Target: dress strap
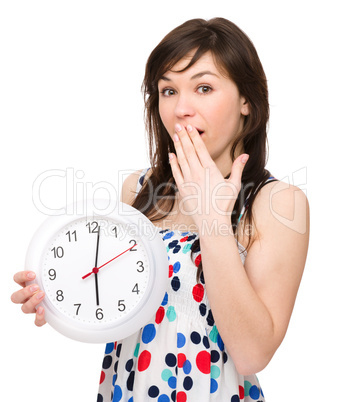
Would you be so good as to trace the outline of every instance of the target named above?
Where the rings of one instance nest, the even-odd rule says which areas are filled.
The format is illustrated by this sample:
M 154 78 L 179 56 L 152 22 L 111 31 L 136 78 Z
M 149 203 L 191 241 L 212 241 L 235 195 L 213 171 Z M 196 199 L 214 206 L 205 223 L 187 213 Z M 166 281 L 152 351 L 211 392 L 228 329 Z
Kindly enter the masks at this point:
M 249 206 L 249 198 L 252 192 L 250 192 L 245 201 L 238 219 L 238 222 L 236 223 L 239 223 Z M 266 185 L 267 184 L 274 181 L 279 181 L 274 176 L 270 176 L 265 182 L 254 191 L 254 194 L 260 189 Z
M 137 196 L 139 192 L 143 185 L 144 181 L 144 179 L 147 173 L 150 168 L 146 168 L 141 171 L 137 184 L 135 197 Z

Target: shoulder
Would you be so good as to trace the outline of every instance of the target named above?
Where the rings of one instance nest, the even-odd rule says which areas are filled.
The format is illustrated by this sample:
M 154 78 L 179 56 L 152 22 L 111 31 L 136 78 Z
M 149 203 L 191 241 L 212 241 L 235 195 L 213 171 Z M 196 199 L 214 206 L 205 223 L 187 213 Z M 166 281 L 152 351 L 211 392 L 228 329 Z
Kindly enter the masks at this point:
M 283 230 L 305 234 L 308 232 L 309 220 L 309 206 L 307 198 L 304 192 L 296 186 L 280 181 L 275 181 L 265 185 L 259 192 L 254 201 L 253 208 L 253 214 L 255 221 L 255 225 L 259 228 L 259 237 L 262 230 L 270 231 L 273 230 Z
M 121 193 L 121 201 L 128 204 L 132 204 L 136 196 L 139 187 L 138 184 L 141 186 L 146 182 L 151 173 L 152 169 L 141 169 L 134 172 L 127 176 L 123 183 Z

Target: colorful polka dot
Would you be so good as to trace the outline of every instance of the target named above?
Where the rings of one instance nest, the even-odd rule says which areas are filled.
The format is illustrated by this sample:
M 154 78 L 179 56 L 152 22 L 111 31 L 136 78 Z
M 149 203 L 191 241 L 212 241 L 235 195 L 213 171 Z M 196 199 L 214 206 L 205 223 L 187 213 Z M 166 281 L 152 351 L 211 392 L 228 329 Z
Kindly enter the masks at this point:
M 220 353 L 218 351 L 214 350 L 212 350 L 211 353 L 211 362 L 213 363 L 217 363 L 219 361 L 220 357 Z
M 220 374 L 220 368 L 218 366 L 214 365 L 212 366 L 211 367 L 211 378 L 215 379 L 219 378 Z
M 107 343 L 106 346 L 105 350 L 105 354 L 110 354 L 114 349 L 114 343 Z
M 177 384 L 177 380 L 176 377 L 172 376 L 168 379 L 168 384 L 170 388 L 175 389 Z
M 179 333 L 177 335 L 177 347 L 180 348 L 184 347 L 185 343 L 186 343 L 186 339 L 184 335 L 185 334 Z
M 186 375 L 190 374 L 192 367 L 192 366 L 189 360 L 186 360 L 183 366 L 183 370 Z
M 193 291 L 192 292 L 194 300 L 200 303 L 203 299 L 204 295 L 204 288 L 202 284 L 198 284 L 193 287 Z
M 255 385 L 254 385 L 250 388 L 249 393 L 249 395 L 251 398 L 256 400 L 257 399 L 260 397 L 260 392 L 257 386 Z
M 171 238 L 172 236 L 173 238 L 174 232 L 172 231 L 167 233 L 163 236 L 163 240 L 166 240 Z
M 168 381 L 168 380 L 172 375 L 172 371 L 168 369 L 166 369 L 162 371 L 161 376 L 162 380 L 166 382 Z
M 151 354 L 149 351 L 145 350 L 140 355 L 138 361 L 138 369 L 140 372 L 144 371 L 149 367 L 151 360 Z
M 196 363 L 198 370 L 205 374 L 209 374 L 210 373 L 211 363 L 210 353 L 209 353 L 206 351 L 203 351 L 199 352 L 196 358 Z
M 175 308 L 173 306 L 169 306 L 167 310 L 166 315 L 169 321 L 170 322 L 171 322 L 175 321 L 177 316 L 176 313 Z
M 182 248 L 182 252 L 185 254 L 189 252 L 191 249 L 192 245 L 189 243 L 187 244 Z
M 165 358 L 165 361 L 167 365 L 171 367 L 175 367 L 177 362 L 177 359 L 175 355 L 171 353 L 168 353 Z
M 152 398 L 156 398 L 159 394 L 159 388 L 155 386 L 151 386 L 148 391 L 148 395 Z
M 165 315 L 165 311 L 164 307 L 160 306 L 158 310 L 157 311 L 155 318 L 155 320 L 156 324 L 160 324 L 162 322 Z
M 187 378 L 186 376 L 183 382 L 183 386 L 186 391 L 189 391 L 193 386 L 193 381 L 191 377 L 187 376 Z
M 199 306 L 199 310 L 201 315 L 204 317 L 206 315 L 207 309 L 206 304 L 202 303 Z
M 196 267 L 199 267 L 201 260 L 201 254 L 200 254 L 195 258 L 195 262 L 194 260 Z
M 103 363 L 102 365 L 103 369 L 108 369 L 112 364 L 112 362 L 113 360 L 111 355 L 108 355 L 104 357 Z
M 105 375 L 104 371 L 101 371 L 100 379 L 99 384 L 102 384 L 105 379 Z
M 178 261 L 174 263 L 173 266 L 173 271 L 176 275 L 178 273 L 181 267 L 181 265 L 179 261 Z
M 211 379 L 210 384 L 210 393 L 214 393 L 216 392 L 218 388 L 218 384 L 216 380 L 215 379 Z
M 191 341 L 195 344 L 199 344 L 201 341 L 201 337 L 199 333 L 195 331 L 194 330 L 191 334 Z
M 218 336 L 219 334 L 216 326 L 214 326 L 209 335 L 210 340 L 214 343 L 217 343 Z
M 168 303 L 168 293 L 166 292 L 163 300 L 161 304 L 162 306 L 166 306 Z
M 126 385 L 128 390 L 131 391 L 133 391 L 134 381 L 135 376 L 135 372 L 133 371 L 132 370 L 128 377 Z
M 122 388 L 121 390 L 120 386 L 117 385 L 114 387 L 113 398 L 112 402 L 119 402 L 121 400 L 122 396 Z
M 156 330 L 154 324 L 148 324 L 148 325 L 144 327 L 142 334 L 142 339 L 143 343 L 147 344 L 151 342 L 152 342 L 156 335 Z
M 134 351 L 134 356 L 137 358 L 139 354 L 140 343 L 137 343 Z
M 131 371 L 133 367 L 133 359 L 129 359 L 126 363 L 125 367 L 126 371 L 131 372 Z
M 179 392 L 176 396 L 176 401 L 179 402 L 186 402 L 187 400 L 187 396 L 185 392 Z
M 180 280 L 178 276 L 177 276 L 173 277 L 173 278 L 171 282 L 172 289 L 177 292 L 180 288 L 181 284 L 180 285 Z
M 184 365 L 187 359 L 186 360 L 186 355 L 182 353 L 179 353 L 177 358 L 178 360 L 178 366 L 179 368 L 183 368 Z

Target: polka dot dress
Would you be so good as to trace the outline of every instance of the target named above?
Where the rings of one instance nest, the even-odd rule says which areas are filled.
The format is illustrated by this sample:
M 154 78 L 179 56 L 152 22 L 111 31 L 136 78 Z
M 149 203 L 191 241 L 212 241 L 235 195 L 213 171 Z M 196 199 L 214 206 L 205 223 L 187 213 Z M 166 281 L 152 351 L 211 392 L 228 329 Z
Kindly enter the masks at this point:
M 200 402 L 216 401 L 235 402 L 264 401 L 263 393 L 255 375 L 247 376 L 239 375 L 229 354 L 218 332 L 206 294 L 203 273 L 198 284 L 196 278 L 197 270 L 201 257 L 199 249 L 191 256 L 191 246 L 197 238 L 197 233 L 159 229 L 159 234 L 165 243 L 168 253 L 169 267 L 167 291 L 153 319 L 139 331 L 128 338 L 107 344 L 103 361 L 97 402 L 121 401 L 136 402 L 150 401 L 167 402 Z M 239 244 L 240 255 L 243 262 L 246 254 Z

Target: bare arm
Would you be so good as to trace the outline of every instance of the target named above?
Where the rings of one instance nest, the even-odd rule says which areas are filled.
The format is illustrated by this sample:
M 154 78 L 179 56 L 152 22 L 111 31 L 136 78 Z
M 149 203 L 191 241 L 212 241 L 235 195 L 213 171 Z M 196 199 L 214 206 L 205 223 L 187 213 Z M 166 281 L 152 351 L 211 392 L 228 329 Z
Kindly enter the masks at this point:
M 306 260 L 309 232 L 309 216 L 307 200 L 303 192 L 292 186 L 276 193 L 270 204 L 271 193 L 275 187 L 283 188 L 284 184 L 279 182 L 266 185 L 257 197 L 254 207 L 254 214 L 258 235 L 249 250 L 244 267 L 242 263 L 233 236 L 201 236 L 201 252 L 207 291 L 216 323 L 222 338 L 238 369 L 241 374 L 251 374 L 262 370 L 268 363 L 283 339 L 288 326 Z M 294 217 L 289 226 L 281 222 L 276 215 L 272 214 L 272 207 L 283 218 Z

